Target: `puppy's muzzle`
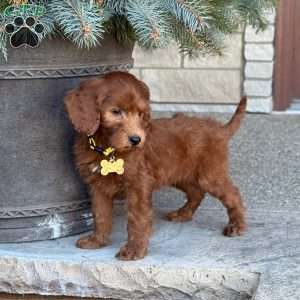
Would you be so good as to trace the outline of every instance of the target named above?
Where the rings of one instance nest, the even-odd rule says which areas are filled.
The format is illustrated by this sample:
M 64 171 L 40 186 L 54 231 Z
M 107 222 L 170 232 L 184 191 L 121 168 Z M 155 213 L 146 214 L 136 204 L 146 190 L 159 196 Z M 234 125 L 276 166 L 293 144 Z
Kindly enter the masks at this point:
M 138 145 L 141 141 L 141 138 L 139 136 L 135 135 L 131 136 L 129 136 L 129 140 L 132 145 L 134 146 Z

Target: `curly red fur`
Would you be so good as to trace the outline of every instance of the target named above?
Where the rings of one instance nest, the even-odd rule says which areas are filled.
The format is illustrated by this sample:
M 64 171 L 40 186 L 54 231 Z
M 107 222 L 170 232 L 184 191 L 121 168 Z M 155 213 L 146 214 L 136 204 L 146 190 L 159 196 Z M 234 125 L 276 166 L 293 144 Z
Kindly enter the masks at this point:
M 77 246 L 83 248 L 98 248 L 107 245 L 112 228 L 113 199 L 121 197 L 127 198 L 128 207 L 128 241 L 118 252 L 119 259 L 128 260 L 143 258 L 147 252 L 152 224 L 152 192 L 164 186 L 172 186 L 186 192 L 187 202 L 183 207 L 166 215 L 166 220 L 179 222 L 190 221 L 206 192 L 219 199 L 227 209 L 229 221 L 223 232 L 226 236 L 242 235 L 246 227 L 244 215 L 244 208 L 238 188 L 233 185 L 228 173 L 228 140 L 238 129 L 246 109 L 246 98 L 242 99 L 234 116 L 228 124 L 223 125 L 212 119 L 204 119 L 177 114 L 172 118 L 150 119 L 149 91 L 147 86 L 132 75 L 122 72 L 114 72 L 97 79 L 89 80 L 68 94 L 65 100 L 68 114 L 75 128 L 80 132 L 74 147 L 77 166 L 83 179 L 88 184 L 92 200 L 92 210 L 95 227 L 93 234 L 78 240 Z M 125 160 L 125 171 L 123 175 L 111 174 L 105 176 L 93 171 L 103 157 L 89 148 L 87 135 L 94 134 L 96 142 L 104 148 L 110 146 L 116 149 L 115 157 Z M 138 136 L 141 140 L 136 146 L 130 142 L 130 136 Z

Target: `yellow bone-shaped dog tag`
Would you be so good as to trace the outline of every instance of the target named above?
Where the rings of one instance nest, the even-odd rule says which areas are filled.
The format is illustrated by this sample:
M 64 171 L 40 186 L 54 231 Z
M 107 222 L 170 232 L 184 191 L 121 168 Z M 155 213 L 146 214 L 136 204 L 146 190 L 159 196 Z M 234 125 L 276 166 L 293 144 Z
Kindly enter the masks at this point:
M 100 164 L 101 166 L 101 175 L 105 176 L 111 173 L 117 173 L 118 175 L 122 175 L 124 172 L 124 160 L 122 159 L 119 159 L 115 160 L 109 160 L 111 161 L 106 160 L 102 160 Z

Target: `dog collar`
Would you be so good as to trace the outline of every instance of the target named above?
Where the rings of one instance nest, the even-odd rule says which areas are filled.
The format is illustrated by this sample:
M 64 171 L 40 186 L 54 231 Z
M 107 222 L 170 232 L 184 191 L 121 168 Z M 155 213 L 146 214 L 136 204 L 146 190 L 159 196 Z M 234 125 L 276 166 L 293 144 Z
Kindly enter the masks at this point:
M 102 159 L 99 164 L 91 170 L 95 173 L 95 172 L 99 172 L 99 169 L 101 175 L 105 176 L 111 173 L 115 173 L 121 176 L 124 172 L 124 160 L 122 159 L 116 159 L 114 153 L 115 153 L 115 149 L 111 147 L 106 148 L 104 149 L 103 147 L 97 146 L 96 142 L 93 136 L 88 136 L 89 144 L 90 149 L 107 157 L 109 159 Z

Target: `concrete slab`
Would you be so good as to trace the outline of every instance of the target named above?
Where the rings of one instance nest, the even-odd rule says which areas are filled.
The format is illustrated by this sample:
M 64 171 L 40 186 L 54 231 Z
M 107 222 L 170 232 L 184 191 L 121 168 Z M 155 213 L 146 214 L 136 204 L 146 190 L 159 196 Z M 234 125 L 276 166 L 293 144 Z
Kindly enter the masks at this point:
M 295 228 L 300 225 L 300 221 L 289 225 L 289 217 L 270 212 L 266 215 L 257 211 L 250 211 L 249 220 L 249 229 L 245 236 L 236 238 L 226 238 L 221 235 L 222 228 L 227 222 L 226 211 L 214 209 L 198 211 L 193 221 L 182 224 L 164 221 L 162 217 L 170 208 L 156 208 L 155 232 L 152 238 L 149 254 L 144 260 L 133 262 L 120 262 L 113 256 L 124 242 L 126 238 L 125 212 L 121 206 L 116 211 L 114 231 L 111 246 L 98 250 L 81 250 L 74 247 L 76 236 L 52 241 L 18 244 L 0 244 L 0 291 L 12 293 L 31 293 L 51 295 L 60 295 L 122 299 L 220 299 L 224 300 L 241 299 L 253 299 L 260 281 L 257 299 L 300 299 L 299 277 L 300 273 L 300 235 Z M 290 220 L 300 220 L 300 214 L 294 213 Z

